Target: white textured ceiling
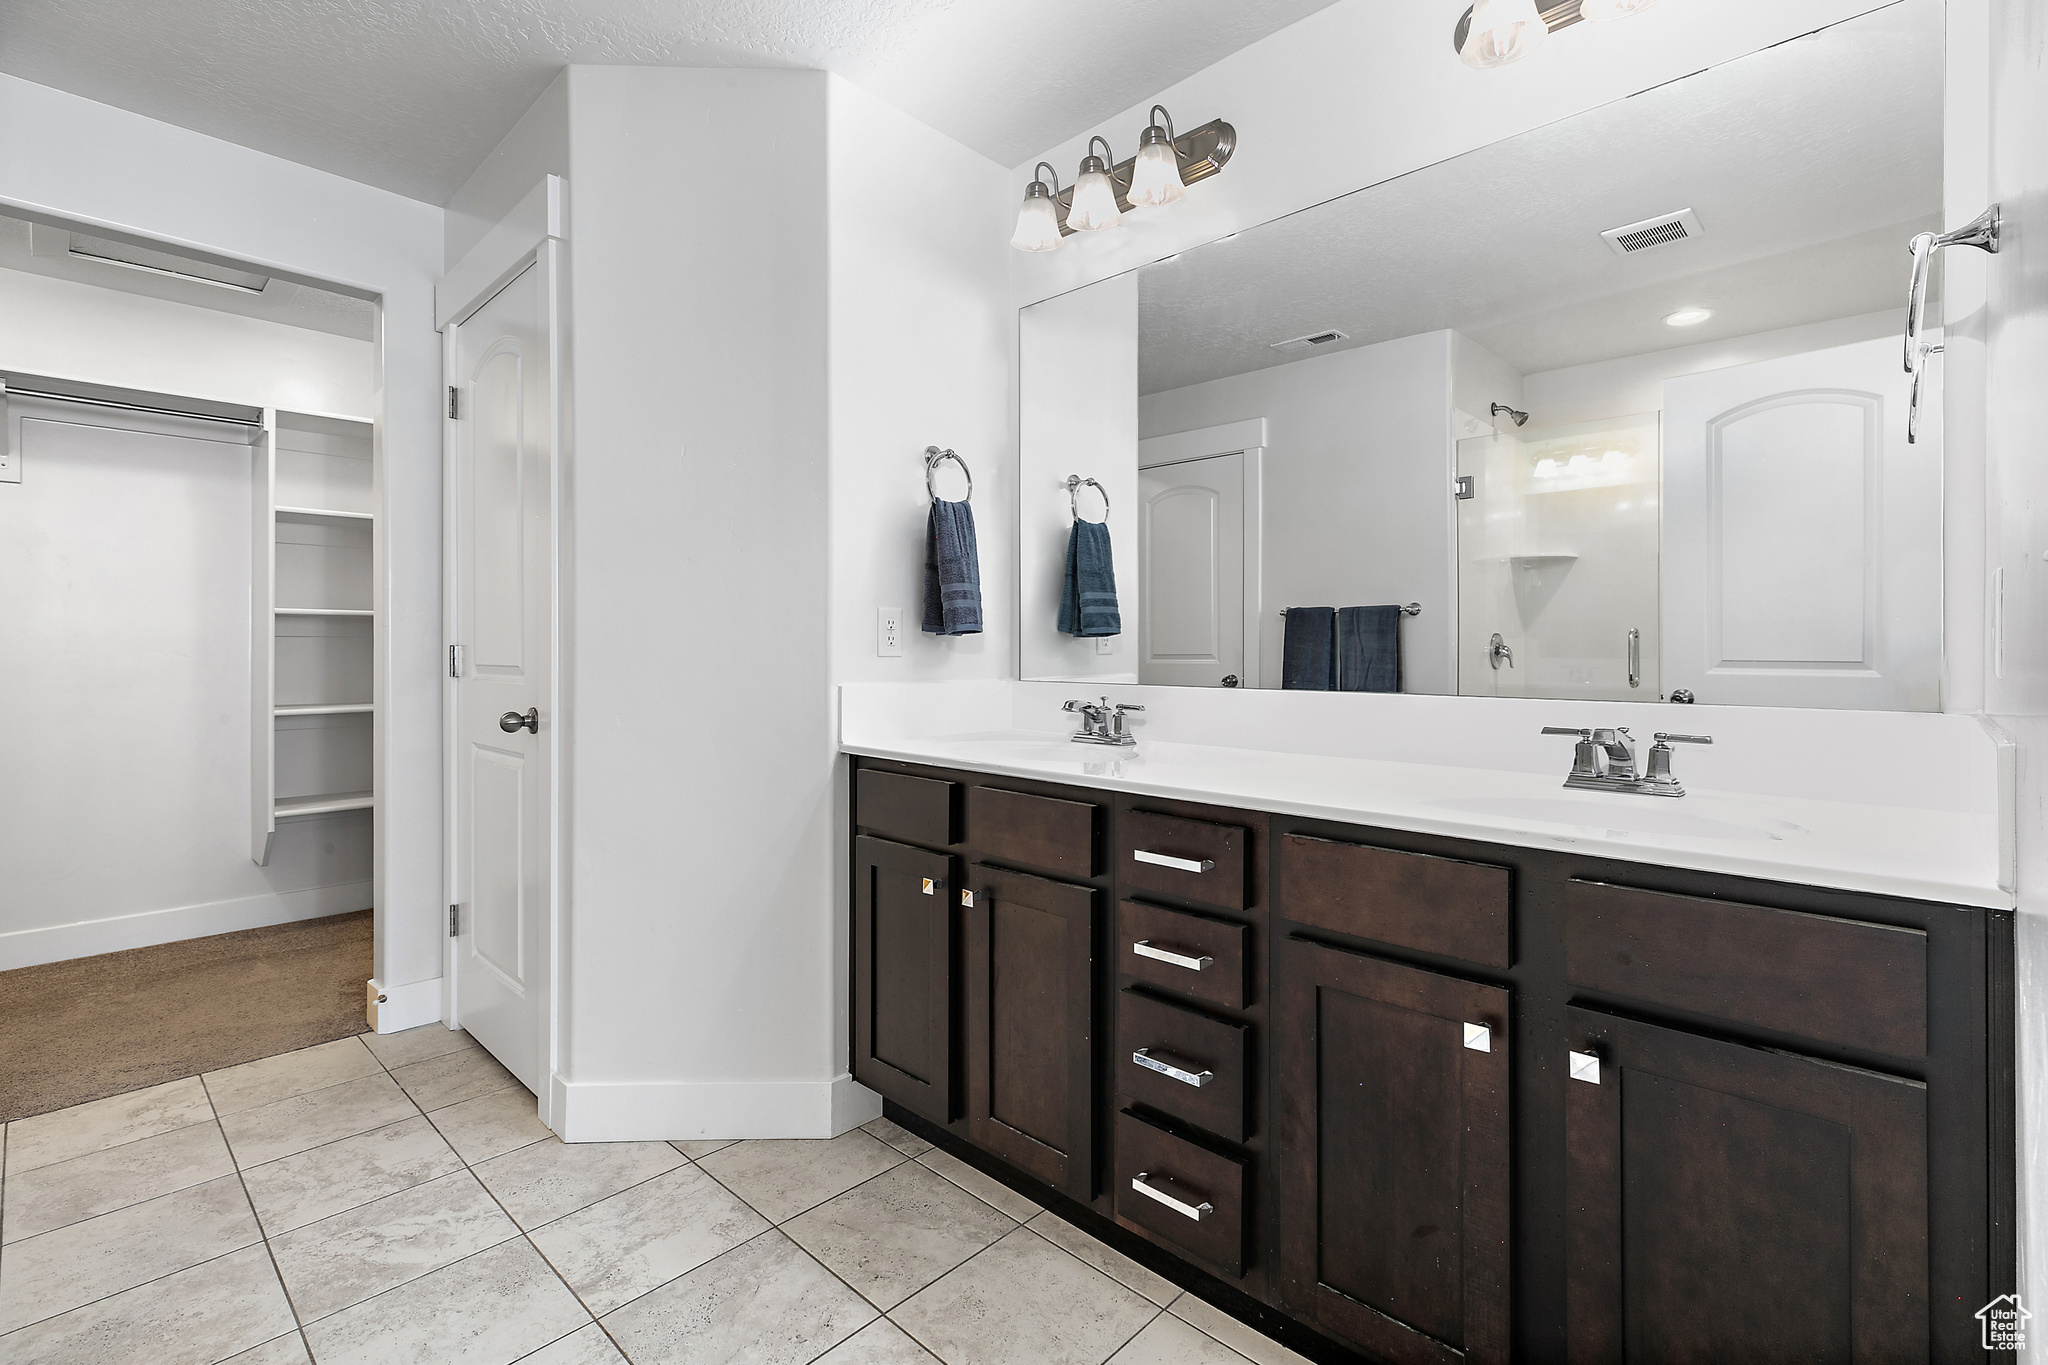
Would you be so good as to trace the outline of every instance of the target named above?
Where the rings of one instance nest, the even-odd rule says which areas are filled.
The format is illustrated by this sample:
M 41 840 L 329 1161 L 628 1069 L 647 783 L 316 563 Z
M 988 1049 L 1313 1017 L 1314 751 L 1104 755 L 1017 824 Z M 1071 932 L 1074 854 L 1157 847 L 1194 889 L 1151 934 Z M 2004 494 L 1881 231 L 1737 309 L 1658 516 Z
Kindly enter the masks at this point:
M 1938 0 L 1911 0 L 1145 267 L 1140 276 L 1141 388 L 1146 394 L 1416 333 L 1456 327 L 1526 374 L 1903 305 L 1908 239 L 1939 215 L 1942 177 L 1942 7 Z M 1626 258 L 1613 254 L 1600 232 L 1685 208 L 1696 210 L 1704 235 Z M 1312 351 L 1273 352 L 1270 343 L 1335 327 L 1351 340 Z M 1675 330 L 1661 319 L 1684 305 L 1716 309 L 1708 324 Z
M 1013 165 L 1334 0 L 818 0 L 63 0 L 0 0 L 0 71 L 442 205 L 566 63 L 829 69 L 1005 166 Z

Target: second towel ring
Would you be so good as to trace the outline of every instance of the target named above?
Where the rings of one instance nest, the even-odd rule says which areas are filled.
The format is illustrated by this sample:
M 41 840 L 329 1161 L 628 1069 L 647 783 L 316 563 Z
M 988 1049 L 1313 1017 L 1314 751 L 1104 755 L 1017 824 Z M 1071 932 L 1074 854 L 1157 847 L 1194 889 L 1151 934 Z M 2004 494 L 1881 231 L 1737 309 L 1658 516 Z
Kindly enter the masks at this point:
M 925 468 L 928 493 L 933 501 L 941 500 L 936 492 L 933 480 L 935 469 L 940 462 L 950 459 L 960 467 L 967 482 L 967 490 L 962 502 L 971 500 L 973 485 L 971 470 L 965 461 L 955 451 L 928 445 L 924 453 Z
M 1063 485 L 1070 494 L 1070 509 L 1075 520 L 1082 520 L 1078 508 L 1078 491 L 1080 487 L 1091 486 L 1095 488 L 1103 503 L 1103 516 L 1102 521 L 1105 525 L 1111 514 L 1110 500 L 1105 488 L 1097 481 L 1091 478 L 1083 479 L 1076 475 L 1070 475 Z

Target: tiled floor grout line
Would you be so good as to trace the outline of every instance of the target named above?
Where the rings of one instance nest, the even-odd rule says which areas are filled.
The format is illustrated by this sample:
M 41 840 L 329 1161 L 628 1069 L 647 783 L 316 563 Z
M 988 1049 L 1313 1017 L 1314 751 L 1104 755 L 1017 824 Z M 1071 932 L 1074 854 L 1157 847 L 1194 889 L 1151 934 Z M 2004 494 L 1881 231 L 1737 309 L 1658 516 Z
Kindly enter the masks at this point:
M 229 1153 L 231 1166 L 243 1193 L 280 1291 L 294 1322 L 294 1331 L 311 1361 L 311 1346 L 304 1334 L 304 1322 L 278 1264 L 268 1230 L 257 1211 L 248 1189 L 244 1169 L 231 1144 L 227 1142 L 225 1128 L 221 1124 L 221 1118 L 203 1074 L 198 1077 L 216 1127 L 220 1130 L 224 1147 Z

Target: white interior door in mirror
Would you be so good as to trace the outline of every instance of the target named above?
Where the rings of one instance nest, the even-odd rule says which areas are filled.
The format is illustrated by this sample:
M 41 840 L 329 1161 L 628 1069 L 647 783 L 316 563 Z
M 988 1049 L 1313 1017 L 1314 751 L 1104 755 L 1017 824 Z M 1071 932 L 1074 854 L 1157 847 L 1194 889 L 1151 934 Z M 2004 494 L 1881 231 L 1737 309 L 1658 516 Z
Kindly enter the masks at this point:
M 541 1030 L 548 915 L 547 825 L 549 796 L 547 728 L 553 723 L 549 678 L 551 392 L 543 268 L 533 265 L 460 324 L 454 347 L 461 417 L 455 425 L 457 637 L 464 652 L 457 689 L 457 883 L 460 923 L 455 945 L 456 1017 L 515 1076 L 537 1092 L 542 1078 Z M 538 712 L 541 731 L 501 728 L 500 717 Z
M 1939 434 L 1926 428 L 1915 446 L 1904 441 L 1909 379 L 1900 370 L 1897 341 L 1885 338 L 1669 380 L 1664 386 L 1665 465 L 1664 546 L 1665 687 L 1691 689 L 1700 703 L 1879 709 L 1940 709 L 1941 461 Z
M 1153 685 L 1220 686 L 1244 683 L 1245 525 L 1245 455 L 1240 452 L 1143 469 L 1139 474 L 1140 644 L 1139 682 Z

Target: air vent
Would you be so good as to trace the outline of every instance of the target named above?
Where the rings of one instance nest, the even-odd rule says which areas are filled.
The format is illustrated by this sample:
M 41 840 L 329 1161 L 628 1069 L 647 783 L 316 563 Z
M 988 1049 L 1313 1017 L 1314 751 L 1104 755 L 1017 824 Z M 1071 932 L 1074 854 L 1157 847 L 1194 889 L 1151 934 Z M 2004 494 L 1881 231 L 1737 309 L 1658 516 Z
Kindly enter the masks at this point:
M 1272 349 L 1286 351 L 1318 347 L 1349 339 L 1348 334 L 1340 330 L 1328 329 L 1272 344 Z
M 1617 255 L 1628 256 L 1702 235 L 1702 228 L 1690 208 L 1609 230 L 1600 235 Z

